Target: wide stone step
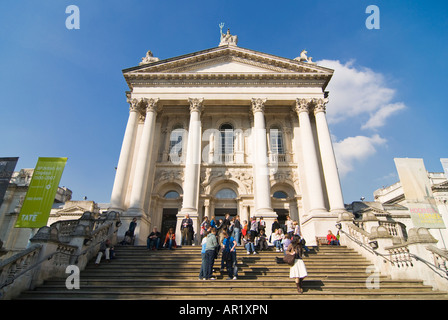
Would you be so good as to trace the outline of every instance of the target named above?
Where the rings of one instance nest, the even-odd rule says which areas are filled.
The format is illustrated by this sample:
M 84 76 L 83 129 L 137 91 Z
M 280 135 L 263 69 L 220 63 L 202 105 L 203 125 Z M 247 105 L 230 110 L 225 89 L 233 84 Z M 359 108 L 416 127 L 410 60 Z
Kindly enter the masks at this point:
M 301 296 L 295 292 L 265 293 L 245 292 L 235 291 L 230 293 L 226 292 L 220 292 L 216 290 L 205 289 L 200 292 L 192 292 L 175 294 L 171 291 L 163 291 L 147 293 L 142 292 L 136 293 L 131 293 L 111 291 L 106 290 L 97 292 L 78 290 L 73 290 L 68 293 L 63 291 L 41 291 L 37 295 L 32 292 L 27 292 L 23 293 L 20 299 L 51 300 L 67 300 L 71 299 L 80 300 L 84 299 L 88 300 L 97 299 L 134 300 L 214 300 L 237 301 L 245 300 L 249 301 L 274 300 L 297 300 L 320 299 L 324 300 L 333 299 L 337 300 L 376 299 L 408 299 L 431 300 L 444 300 L 447 298 L 445 294 L 439 294 L 431 292 L 410 292 L 402 291 L 380 292 L 339 292 L 306 290 Z
M 423 285 L 422 281 L 396 281 L 384 276 L 379 277 L 379 289 L 369 289 L 371 272 L 365 272 L 370 263 L 354 250 L 343 247 L 328 247 L 313 248 L 304 258 L 308 273 L 304 283 L 305 294 L 298 296 L 293 280 L 289 278 L 290 267 L 282 262 L 283 253 L 273 250 L 263 251 L 256 255 L 247 255 L 244 248 L 237 248 L 238 280 L 227 280 L 226 269 L 221 270 L 221 257 L 215 260 L 214 269 L 214 276 L 218 280 L 210 281 L 197 280 L 202 261 L 201 248 L 192 246 L 179 248 L 175 250 L 147 250 L 145 246 L 134 247 L 128 246 L 116 246 L 116 258 L 109 262 L 103 261 L 99 266 L 95 266 L 92 260 L 80 274 L 80 290 L 67 290 L 64 279 L 55 279 L 47 281 L 36 289 L 22 294 L 19 299 L 107 299 L 200 300 L 231 300 L 304 299 L 447 299 L 446 293 L 432 291 L 432 287 Z
M 110 290 L 122 292 L 156 292 L 169 290 L 175 293 L 200 292 L 210 285 L 203 281 L 134 281 L 130 280 L 125 282 L 111 281 L 92 281 L 88 282 L 84 281 L 80 281 L 80 288 L 84 290 L 97 291 L 102 291 L 106 287 Z M 392 282 L 382 281 L 376 289 L 367 287 L 365 282 L 331 281 L 324 282 L 317 280 L 305 280 L 303 285 L 305 289 L 309 290 L 330 291 L 334 292 L 339 291 L 351 292 L 368 291 L 372 290 L 386 292 L 397 290 L 409 290 L 417 292 L 432 292 L 432 287 L 423 285 L 417 282 Z M 255 287 L 264 292 L 289 292 L 295 289 L 295 285 L 292 280 L 272 281 L 267 281 L 227 280 L 221 281 L 213 281 L 213 288 L 222 292 L 239 290 L 241 292 L 253 292 Z M 52 290 L 57 291 L 68 291 L 64 281 L 55 281 L 45 284 L 37 288 L 35 292 L 48 291 Z

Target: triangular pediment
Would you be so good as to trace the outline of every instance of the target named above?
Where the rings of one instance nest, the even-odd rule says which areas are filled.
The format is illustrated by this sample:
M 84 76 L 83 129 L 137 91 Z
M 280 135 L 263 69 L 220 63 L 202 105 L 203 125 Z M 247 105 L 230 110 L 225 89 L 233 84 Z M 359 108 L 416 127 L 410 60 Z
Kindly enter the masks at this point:
M 284 73 L 293 74 L 301 73 L 305 74 L 326 75 L 331 77 L 333 70 L 319 66 L 313 63 L 303 62 L 233 46 L 227 47 L 218 47 L 181 56 L 141 65 L 137 67 L 122 70 L 126 76 L 149 74 L 245 74 L 286 74 Z
M 70 207 L 59 210 L 58 211 L 59 214 L 80 213 L 84 213 L 86 210 L 87 209 L 79 206 L 73 206 L 71 207 Z
M 188 68 L 183 67 L 183 72 L 204 73 L 257 73 L 276 72 L 273 70 L 262 66 L 252 65 L 246 61 L 234 61 L 231 57 L 224 59 L 218 59 L 222 61 L 216 61 L 212 60 L 205 64 L 193 65 Z

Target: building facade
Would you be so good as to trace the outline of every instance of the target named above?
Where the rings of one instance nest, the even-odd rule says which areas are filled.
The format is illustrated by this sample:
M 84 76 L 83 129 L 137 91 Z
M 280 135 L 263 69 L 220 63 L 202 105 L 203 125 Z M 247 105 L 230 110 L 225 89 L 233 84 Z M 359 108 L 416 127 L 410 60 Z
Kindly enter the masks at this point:
M 446 227 L 448 224 L 448 183 L 447 174 L 443 172 L 428 172 L 423 163 L 423 159 L 405 158 L 405 162 L 414 162 L 421 163 L 419 174 L 423 175 L 423 181 L 416 180 L 412 183 L 417 189 L 421 189 L 425 196 L 416 202 L 408 188 L 405 188 L 406 181 L 402 181 L 402 176 L 398 182 L 389 186 L 378 189 L 374 191 L 374 202 L 366 204 L 369 207 L 375 207 L 379 218 L 391 222 L 397 222 L 402 225 L 400 233 L 404 233 L 408 230 L 412 228 L 424 226 L 437 241 L 437 245 L 440 249 L 447 250 L 448 246 L 448 231 Z M 417 176 L 418 172 L 413 175 Z
M 254 216 L 264 218 L 270 234 L 270 225 L 276 218 L 282 223 L 287 215 L 300 222 L 302 233 L 310 244 L 315 243 L 315 236 L 325 236 L 330 228 L 334 230 L 338 214 L 345 210 L 338 173 L 326 117 L 328 94 L 325 90 L 333 74 L 333 70 L 314 64 L 304 51 L 295 59 L 284 58 L 243 48 L 237 46 L 237 36 L 221 34 L 221 42 L 218 47 L 163 60 L 153 57 L 150 50 L 138 66 L 122 70 L 129 87 L 127 94 L 129 115 L 118 164 L 109 209 L 122 212 L 123 225 L 119 235 L 123 235 L 133 217 L 137 217 L 136 239 L 138 244 L 143 244 L 152 228 L 156 227 L 164 233 L 170 227 L 174 227 L 180 240 L 180 222 L 188 212 L 193 221 L 196 234 L 204 216 L 223 217 L 225 213 L 239 215 L 242 221 Z
M 35 169 L 22 169 L 13 173 L 8 187 L 5 194 L 4 200 L 0 207 L 0 239 L 7 254 L 3 255 L 0 259 L 5 259 L 26 248 L 31 235 L 36 231 L 29 228 L 14 228 L 20 212 L 30 184 Z M 68 215 L 58 211 L 68 208 L 63 206 L 67 203 L 71 203 L 72 191 L 65 187 L 58 187 L 55 197 L 53 208 L 50 213 L 50 217 L 48 221 L 48 225 L 58 220 L 78 219 L 85 210 L 79 211 L 77 215 Z

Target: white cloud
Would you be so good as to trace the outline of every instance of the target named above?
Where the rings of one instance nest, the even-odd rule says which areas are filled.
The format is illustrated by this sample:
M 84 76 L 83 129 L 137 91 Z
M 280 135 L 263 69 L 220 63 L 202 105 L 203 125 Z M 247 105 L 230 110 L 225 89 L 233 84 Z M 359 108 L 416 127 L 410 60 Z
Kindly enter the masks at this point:
M 348 119 L 362 116 L 369 117 L 366 123 L 362 125 L 361 129 L 376 129 L 379 127 L 384 126 L 388 117 L 405 108 L 404 104 L 400 102 L 394 104 L 395 89 L 389 88 L 383 75 L 365 67 L 355 67 L 353 61 L 343 64 L 337 60 L 321 60 L 318 64 L 334 70 L 334 74 L 327 88 L 330 93 L 330 99 L 327 110 L 327 115 L 329 123 L 334 123 L 341 122 Z
M 334 142 L 334 150 L 338 165 L 339 174 L 343 177 L 348 173 L 353 170 L 356 162 L 362 161 L 376 153 L 376 147 L 386 144 L 387 140 L 380 137 L 377 133 L 371 137 L 364 136 L 348 137 L 343 140 L 338 142 Z
M 362 129 L 376 129 L 376 128 L 384 126 L 387 118 L 393 114 L 397 112 L 406 108 L 404 104 L 400 102 L 401 103 L 388 104 L 381 108 L 375 113 L 371 116 L 369 120 L 360 128 Z
M 404 103 L 394 101 L 395 89 L 389 87 L 385 78 L 381 73 L 375 72 L 369 68 L 354 65 L 354 61 L 350 61 L 344 64 L 337 60 L 323 60 L 318 62 L 319 65 L 333 69 L 334 74 L 327 88 L 330 93 L 327 111 L 327 117 L 329 124 L 344 123 L 350 123 L 350 128 L 356 130 L 354 118 L 362 119 L 359 123 L 359 131 L 366 130 L 375 130 L 386 125 L 388 119 L 406 107 Z M 370 137 L 360 134 L 355 136 L 347 137 L 339 141 L 336 137 L 332 136 L 335 154 L 337 160 L 339 172 L 342 177 L 355 170 L 356 165 L 364 161 L 378 152 L 378 147 L 384 146 L 387 142 L 386 138 L 380 137 L 377 133 Z

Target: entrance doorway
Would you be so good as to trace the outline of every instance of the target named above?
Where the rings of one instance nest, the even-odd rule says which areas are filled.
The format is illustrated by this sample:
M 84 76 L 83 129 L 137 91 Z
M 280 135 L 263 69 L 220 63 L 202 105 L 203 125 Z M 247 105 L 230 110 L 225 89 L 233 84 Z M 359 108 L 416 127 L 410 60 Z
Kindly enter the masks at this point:
M 165 208 L 163 209 L 162 218 L 162 224 L 161 229 L 162 239 L 162 243 L 165 239 L 165 237 L 169 229 L 172 228 L 176 231 L 177 217 L 178 209 L 176 208 Z
M 276 214 L 277 212 L 277 218 L 280 225 L 284 232 L 285 234 L 286 232 L 286 228 L 285 224 L 286 220 L 286 216 L 290 215 L 289 214 L 289 210 L 285 209 L 273 209 Z
M 227 212 L 230 216 L 230 220 L 231 218 L 237 215 L 237 209 L 235 208 L 216 208 L 214 212 L 216 222 L 220 220 L 220 219 L 224 220 L 225 219 L 225 215 Z

